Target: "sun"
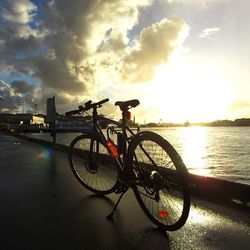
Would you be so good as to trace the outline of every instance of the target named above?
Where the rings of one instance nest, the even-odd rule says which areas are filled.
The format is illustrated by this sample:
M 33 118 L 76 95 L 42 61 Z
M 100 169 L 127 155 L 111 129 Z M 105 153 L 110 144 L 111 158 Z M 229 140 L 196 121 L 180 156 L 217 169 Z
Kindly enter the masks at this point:
M 156 105 L 159 105 L 159 119 L 168 122 L 183 122 L 187 121 L 194 122 L 204 122 L 219 119 L 224 119 L 227 114 L 226 108 L 232 98 L 232 94 L 228 82 L 224 79 L 222 74 L 209 65 L 201 64 L 200 65 L 188 63 L 179 58 L 170 61 L 167 65 L 162 65 L 157 68 L 155 72 L 155 78 L 151 87 L 152 88 L 151 97 Z

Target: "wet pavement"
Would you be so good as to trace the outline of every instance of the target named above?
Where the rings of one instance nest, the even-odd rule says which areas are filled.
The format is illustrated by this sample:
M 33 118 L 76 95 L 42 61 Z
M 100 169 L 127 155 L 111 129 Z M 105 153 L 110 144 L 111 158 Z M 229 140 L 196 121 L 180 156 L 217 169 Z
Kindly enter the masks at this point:
M 250 214 L 244 211 L 194 199 L 189 218 L 185 226 L 178 231 L 161 233 L 155 227 L 145 216 L 136 201 L 131 191 L 127 192 L 121 202 L 114 216 L 114 222 L 107 221 L 105 217 L 112 209 L 118 197 L 114 194 L 102 198 L 92 194 L 81 186 L 70 171 L 66 153 L 54 151 L 47 147 L 0 133 L 0 242 L 0 249 L 79 249 L 93 250 L 138 249 L 227 249 L 249 249 L 250 243 Z

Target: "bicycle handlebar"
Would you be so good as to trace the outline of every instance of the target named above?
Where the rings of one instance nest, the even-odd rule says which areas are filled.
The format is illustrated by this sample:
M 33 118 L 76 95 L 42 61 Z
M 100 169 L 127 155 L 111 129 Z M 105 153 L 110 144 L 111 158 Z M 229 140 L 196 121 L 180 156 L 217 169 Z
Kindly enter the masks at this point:
M 107 99 L 104 99 L 101 101 L 95 104 L 99 105 L 103 104 L 109 101 L 109 98 L 105 98 Z
M 93 108 L 100 108 L 102 104 L 103 104 L 109 101 L 109 99 L 107 98 L 105 99 L 100 101 L 96 103 L 92 103 L 92 101 L 90 100 L 83 105 L 85 106 L 79 106 L 77 110 L 74 110 L 66 112 L 65 115 L 70 116 L 72 115 L 81 113 L 81 112 L 89 110 Z
M 81 110 L 78 109 L 76 110 L 69 111 L 64 114 L 67 116 L 72 116 L 70 115 L 80 114 Z
M 86 111 L 92 108 L 96 108 L 94 107 L 100 108 L 102 104 L 103 104 L 109 101 L 109 99 L 107 98 L 105 99 L 100 101 L 96 103 L 92 103 L 92 101 L 89 101 L 85 103 L 85 107 L 83 107 L 83 110 Z

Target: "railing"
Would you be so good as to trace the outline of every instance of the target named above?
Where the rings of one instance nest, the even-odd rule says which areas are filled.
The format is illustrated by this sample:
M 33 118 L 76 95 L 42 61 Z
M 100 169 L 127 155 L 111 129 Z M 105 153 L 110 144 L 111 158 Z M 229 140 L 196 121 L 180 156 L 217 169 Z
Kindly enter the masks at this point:
M 25 128 L 19 131 L 21 132 L 18 132 L 23 134 L 34 133 L 50 133 L 51 136 L 53 140 L 53 145 L 56 145 L 57 139 L 56 141 L 56 137 L 57 133 L 76 133 L 78 132 L 83 133 L 88 132 L 92 129 L 89 127 L 54 127 L 56 128 L 40 127 L 42 128 L 36 127 L 38 128 Z

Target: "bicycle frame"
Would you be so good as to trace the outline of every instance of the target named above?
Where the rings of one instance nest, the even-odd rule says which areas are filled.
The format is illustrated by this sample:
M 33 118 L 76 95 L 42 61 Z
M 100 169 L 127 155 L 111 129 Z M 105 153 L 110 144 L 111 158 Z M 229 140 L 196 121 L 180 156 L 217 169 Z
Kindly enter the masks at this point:
M 128 142 L 130 137 L 134 136 L 135 134 L 126 124 L 126 118 L 124 113 L 122 116 L 122 122 L 120 122 L 101 116 L 97 114 L 97 107 L 93 107 L 92 116 L 92 132 L 94 135 L 98 135 L 101 139 L 102 142 L 106 145 L 108 144 L 108 140 L 105 136 L 100 125 L 99 125 L 98 121 L 102 120 L 109 124 L 115 125 L 119 128 L 121 128 L 123 139 L 127 142 Z M 126 170 L 127 166 L 128 150 L 127 145 L 123 153 L 123 159 L 120 154 L 117 158 L 116 156 L 115 159 L 118 165 L 121 172 L 127 172 Z M 93 150 L 93 141 L 91 141 L 90 148 L 90 152 L 94 151 Z M 127 133 L 128 131 L 131 135 L 129 138 Z M 107 131 L 107 138 L 109 138 L 109 135 Z M 110 151 L 109 149 L 110 156 L 111 155 L 112 155 Z

